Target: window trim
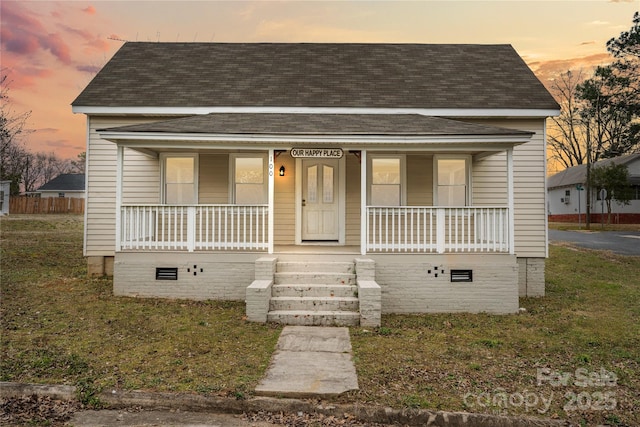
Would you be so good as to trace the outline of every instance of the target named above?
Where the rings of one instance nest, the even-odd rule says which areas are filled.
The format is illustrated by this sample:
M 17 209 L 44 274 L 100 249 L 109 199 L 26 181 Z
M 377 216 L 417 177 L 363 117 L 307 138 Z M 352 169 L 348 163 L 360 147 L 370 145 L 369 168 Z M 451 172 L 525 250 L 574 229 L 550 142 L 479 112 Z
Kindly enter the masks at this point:
M 472 177 L 472 160 L 471 155 L 459 154 L 435 154 L 433 157 L 433 206 L 440 206 L 438 198 L 438 160 L 465 160 L 465 166 L 466 180 L 465 184 L 466 188 L 466 202 L 465 206 L 473 206 L 473 199 L 472 197 L 473 193 L 471 184 L 472 182 L 471 175 Z
M 166 200 L 166 162 L 167 158 L 194 158 L 194 177 L 193 182 L 195 199 L 193 204 L 199 204 L 199 155 L 196 153 L 161 153 L 160 157 L 161 161 L 161 177 L 160 184 L 161 188 L 160 191 L 161 199 L 163 204 L 168 204 Z
M 367 154 L 367 205 L 372 207 L 371 200 L 371 196 L 373 181 L 372 177 L 373 167 L 373 159 L 399 159 L 400 163 L 400 204 L 397 206 L 406 206 L 406 202 L 407 198 L 406 193 L 407 188 L 406 169 L 406 154 L 389 154 L 380 153 L 376 154 Z
M 236 184 L 235 180 L 236 162 L 236 158 L 263 158 L 263 194 L 265 202 L 261 204 L 268 204 L 268 182 L 269 178 L 268 171 L 269 162 L 267 153 L 257 152 L 250 152 L 246 153 L 231 153 L 229 156 L 229 203 L 237 206 L 236 197 Z

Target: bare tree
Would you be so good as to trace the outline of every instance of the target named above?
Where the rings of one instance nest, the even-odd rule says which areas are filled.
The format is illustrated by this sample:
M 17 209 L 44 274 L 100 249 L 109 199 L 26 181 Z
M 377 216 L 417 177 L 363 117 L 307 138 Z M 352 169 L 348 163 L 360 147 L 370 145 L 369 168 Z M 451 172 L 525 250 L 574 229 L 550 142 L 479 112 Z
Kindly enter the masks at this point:
M 552 85 L 551 91 L 561 108 L 560 116 L 552 117 L 548 131 L 548 142 L 552 152 L 552 159 L 557 161 L 566 167 L 570 167 L 584 163 L 586 159 L 586 124 L 581 114 L 584 102 L 578 98 L 578 85 L 585 80 L 582 70 L 575 72 L 570 70 L 559 75 Z
M 22 144 L 21 138 L 25 135 L 32 132 L 25 127 L 27 121 L 31 115 L 31 111 L 18 113 L 12 109 L 9 97 L 9 89 L 10 83 L 6 68 L 0 70 L 0 180 L 11 180 L 11 194 L 18 194 L 21 180 L 22 165 L 28 153 Z

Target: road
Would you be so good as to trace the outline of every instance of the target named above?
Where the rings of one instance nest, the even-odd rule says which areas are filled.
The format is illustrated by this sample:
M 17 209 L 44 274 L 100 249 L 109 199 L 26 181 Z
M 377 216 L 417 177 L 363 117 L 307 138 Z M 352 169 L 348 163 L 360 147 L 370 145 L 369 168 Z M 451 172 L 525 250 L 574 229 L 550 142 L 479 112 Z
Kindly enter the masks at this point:
M 608 250 L 618 254 L 625 255 L 640 256 L 640 232 L 636 231 L 564 231 L 549 229 L 549 238 L 551 242 L 556 241 L 561 241 L 568 242 L 577 246 L 590 249 L 603 250 Z

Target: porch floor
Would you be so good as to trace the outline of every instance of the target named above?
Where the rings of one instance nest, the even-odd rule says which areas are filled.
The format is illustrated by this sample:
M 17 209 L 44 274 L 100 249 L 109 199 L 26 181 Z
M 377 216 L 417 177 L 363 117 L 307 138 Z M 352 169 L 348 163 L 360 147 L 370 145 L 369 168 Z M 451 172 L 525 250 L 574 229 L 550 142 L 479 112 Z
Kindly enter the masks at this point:
M 324 254 L 347 255 L 360 255 L 360 246 L 348 246 L 328 244 L 324 245 L 320 244 L 303 244 L 301 245 L 278 245 L 274 246 L 274 255 L 281 254 Z

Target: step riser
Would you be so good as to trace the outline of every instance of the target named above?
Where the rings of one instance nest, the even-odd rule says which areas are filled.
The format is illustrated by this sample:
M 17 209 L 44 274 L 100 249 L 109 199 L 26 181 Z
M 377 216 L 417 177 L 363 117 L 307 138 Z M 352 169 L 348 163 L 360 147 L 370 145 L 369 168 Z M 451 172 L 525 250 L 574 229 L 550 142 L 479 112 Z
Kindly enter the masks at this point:
M 270 322 L 288 325 L 307 326 L 359 326 L 359 317 L 355 316 L 339 315 L 328 315 L 310 314 L 296 315 L 273 313 L 269 313 L 267 320 Z
M 315 272 L 338 273 L 353 274 L 355 271 L 354 263 L 342 262 L 329 262 L 325 263 L 311 262 L 278 262 L 276 266 L 276 272 L 282 272 L 287 273 L 294 272 Z
M 316 272 L 302 273 L 295 273 L 275 273 L 274 282 L 276 285 L 281 284 L 316 284 L 339 285 L 356 285 L 355 274 L 337 273 L 320 273 Z
M 337 297 L 341 298 L 348 297 L 357 297 L 357 286 L 353 285 L 272 285 L 272 297 Z
M 353 298 L 347 299 L 340 299 L 338 298 L 325 300 L 293 298 L 285 298 L 281 299 L 275 298 L 270 299 L 270 311 L 316 311 L 345 311 L 358 312 L 359 308 L 359 301 Z

